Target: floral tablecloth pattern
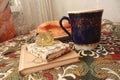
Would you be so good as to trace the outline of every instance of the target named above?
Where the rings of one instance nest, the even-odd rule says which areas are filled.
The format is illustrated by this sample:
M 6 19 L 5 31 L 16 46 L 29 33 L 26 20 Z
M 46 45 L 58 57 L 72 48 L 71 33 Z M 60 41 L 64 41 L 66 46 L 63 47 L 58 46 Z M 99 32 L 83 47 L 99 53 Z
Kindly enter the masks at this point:
M 0 80 L 120 80 L 120 25 L 118 22 L 117 24 L 105 19 L 104 21 L 103 19 L 102 28 L 101 39 L 100 43 L 96 49 L 92 50 L 88 50 L 84 51 L 82 50 L 76 50 L 80 56 L 80 60 L 79 62 L 68 65 L 67 65 L 60 67 L 39 72 L 30 74 L 25 76 L 21 76 L 18 71 L 19 62 L 20 50 L 21 45 L 26 44 L 24 43 L 29 43 L 34 41 L 34 33 L 36 32 L 32 31 L 30 34 L 22 35 L 21 35 L 8 41 L 1 43 L 0 44 Z M 17 49 L 10 51 L 10 54 L 2 55 L 5 52 L 10 48 L 13 47 Z

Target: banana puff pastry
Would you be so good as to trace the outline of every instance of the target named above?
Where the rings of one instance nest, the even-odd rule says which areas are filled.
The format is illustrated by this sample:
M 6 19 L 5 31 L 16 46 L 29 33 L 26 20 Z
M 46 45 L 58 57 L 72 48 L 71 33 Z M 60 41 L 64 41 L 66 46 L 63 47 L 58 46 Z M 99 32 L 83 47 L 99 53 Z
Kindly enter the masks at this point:
M 43 61 L 50 61 L 55 59 L 65 54 L 70 52 L 71 50 L 69 46 L 69 44 L 63 43 L 59 41 L 54 41 L 53 45 L 45 46 L 40 46 L 35 43 L 28 44 L 27 47 L 28 52 L 29 52 L 35 56 L 38 57 L 42 58 Z

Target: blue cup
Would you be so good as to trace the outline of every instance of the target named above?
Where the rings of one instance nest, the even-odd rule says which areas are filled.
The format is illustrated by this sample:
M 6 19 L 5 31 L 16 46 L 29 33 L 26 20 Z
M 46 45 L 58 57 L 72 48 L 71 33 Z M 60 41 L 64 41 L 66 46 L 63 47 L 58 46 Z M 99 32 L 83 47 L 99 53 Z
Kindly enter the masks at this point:
M 75 11 L 77 12 L 73 11 L 74 12 L 68 12 L 69 17 L 65 16 L 64 17 L 60 19 L 59 23 L 62 29 L 69 35 L 70 41 L 72 41 L 76 44 L 81 44 L 79 45 L 83 44 L 81 45 L 85 44 L 89 44 L 98 43 L 100 41 L 101 31 L 101 24 L 103 9 L 98 9 L 100 10 L 94 10 L 79 12 Z M 71 25 L 71 33 L 68 32 L 62 24 L 63 19 L 64 20 L 68 20 L 68 21 Z

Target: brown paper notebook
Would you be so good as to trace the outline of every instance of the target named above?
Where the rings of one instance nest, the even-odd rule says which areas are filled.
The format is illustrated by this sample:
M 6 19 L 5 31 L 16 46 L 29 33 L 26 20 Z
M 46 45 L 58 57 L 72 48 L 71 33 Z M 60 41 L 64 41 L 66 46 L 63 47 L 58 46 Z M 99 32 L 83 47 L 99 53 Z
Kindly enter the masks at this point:
M 26 50 L 26 45 L 23 45 L 21 48 L 20 62 L 19 65 L 19 71 L 21 75 L 25 75 L 35 72 L 39 72 L 40 71 L 49 69 L 62 66 L 65 65 L 73 63 L 80 61 L 79 58 L 79 54 L 75 53 L 77 52 L 72 51 L 56 59 L 49 62 L 46 62 L 36 63 L 33 61 L 36 57 L 30 53 Z

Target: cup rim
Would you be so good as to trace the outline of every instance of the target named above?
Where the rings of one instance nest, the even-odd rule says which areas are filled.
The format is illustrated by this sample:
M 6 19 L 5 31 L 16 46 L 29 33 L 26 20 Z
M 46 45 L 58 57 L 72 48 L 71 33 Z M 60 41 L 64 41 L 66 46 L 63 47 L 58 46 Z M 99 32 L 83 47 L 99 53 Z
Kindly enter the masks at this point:
M 75 11 L 69 11 L 66 13 L 71 14 L 79 14 L 86 13 L 90 13 L 103 12 L 105 10 L 103 9 L 89 9 L 91 10 L 87 10 Z

